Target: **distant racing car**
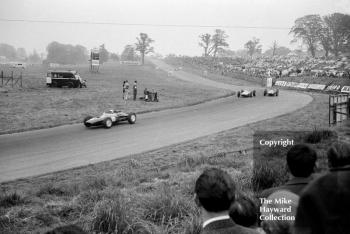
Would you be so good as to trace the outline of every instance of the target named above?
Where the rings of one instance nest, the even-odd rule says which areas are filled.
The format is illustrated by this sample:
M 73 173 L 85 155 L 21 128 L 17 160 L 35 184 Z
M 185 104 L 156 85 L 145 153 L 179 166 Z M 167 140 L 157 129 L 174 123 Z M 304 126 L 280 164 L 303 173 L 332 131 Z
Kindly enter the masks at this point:
M 276 88 L 268 88 L 270 89 L 265 89 L 264 92 L 264 96 L 278 96 L 279 94 L 279 90 Z
M 242 90 L 237 92 L 237 96 L 238 98 L 243 97 L 255 97 L 256 95 L 256 91 L 254 90 L 250 91 L 246 90 Z
M 111 110 L 104 112 L 101 116 L 97 117 L 87 116 L 84 120 L 83 122 L 86 127 L 99 126 L 103 126 L 107 128 L 111 128 L 114 124 L 124 121 L 128 121 L 130 124 L 134 124 L 136 121 L 136 114 L 134 113 L 126 113 L 122 111 L 118 110 Z

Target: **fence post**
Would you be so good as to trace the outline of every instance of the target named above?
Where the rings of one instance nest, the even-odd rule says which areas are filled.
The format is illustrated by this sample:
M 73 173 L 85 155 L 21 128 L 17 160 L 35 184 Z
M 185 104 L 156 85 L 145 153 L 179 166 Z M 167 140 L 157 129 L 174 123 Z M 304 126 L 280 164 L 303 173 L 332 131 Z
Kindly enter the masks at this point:
M 22 89 L 22 71 L 20 74 L 20 86 Z
M 3 71 L 1 71 L 1 81 L 2 85 L 0 86 L 3 86 Z

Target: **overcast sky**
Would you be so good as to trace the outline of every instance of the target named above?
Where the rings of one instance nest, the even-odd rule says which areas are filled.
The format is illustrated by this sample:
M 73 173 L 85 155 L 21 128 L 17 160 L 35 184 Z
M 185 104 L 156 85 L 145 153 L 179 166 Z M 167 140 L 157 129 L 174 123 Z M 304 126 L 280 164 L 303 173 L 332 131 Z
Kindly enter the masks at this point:
M 17 47 L 25 47 L 28 53 L 35 49 L 39 52 L 45 52 L 46 45 L 52 41 L 76 45 L 81 44 L 89 49 L 105 43 L 107 49 L 112 52 L 121 53 L 125 45 L 135 43 L 137 35 L 141 32 L 146 32 L 154 41 L 155 51 L 165 55 L 171 53 L 186 55 L 200 55 L 202 51 L 198 44 L 200 34 L 213 32 L 216 27 L 181 27 L 159 26 L 164 25 L 219 26 L 229 35 L 228 42 L 232 50 L 243 49 L 244 43 L 254 37 L 260 38 L 264 50 L 268 49 L 275 39 L 279 45 L 295 48 L 290 42 L 292 38 L 288 33 L 297 18 L 309 14 L 317 14 L 324 15 L 337 12 L 350 14 L 350 0 L 172 0 L 124 0 L 1 0 L 0 15 L 0 43 L 7 43 Z M 273 27 L 282 29 L 227 28 L 223 26 Z M 108 25 L 102 24 L 57 23 L 57 21 L 74 22 L 117 23 Z M 56 21 L 56 23 L 23 22 L 3 21 L 8 20 Z M 131 26 L 122 24 L 136 24 Z

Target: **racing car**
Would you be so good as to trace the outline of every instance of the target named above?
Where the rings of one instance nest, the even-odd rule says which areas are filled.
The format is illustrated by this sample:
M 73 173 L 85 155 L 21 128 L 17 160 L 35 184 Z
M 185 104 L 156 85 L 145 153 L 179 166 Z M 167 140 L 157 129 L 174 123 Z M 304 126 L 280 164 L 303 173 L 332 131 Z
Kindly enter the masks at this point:
M 256 91 L 254 90 L 250 91 L 246 90 L 242 90 L 237 92 L 237 96 L 238 98 L 243 97 L 255 97 L 256 95 Z
M 264 92 L 264 96 L 278 96 L 279 94 L 279 90 L 276 88 L 272 88 L 268 89 L 265 89 Z
M 123 121 L 128 121 L 130 125 L 131 124 L 134 124 L 136 121 L 136 114 L 134 113 L 126 113 L 122 111 L 118 110 L 109 110 L 105 112 L 100 116 L 98 117 L 87 116 L 84 120 L 83 122 L 86 127 L 99 126 L 103 126 L 106 128 L 111 128 L 113 125 Z

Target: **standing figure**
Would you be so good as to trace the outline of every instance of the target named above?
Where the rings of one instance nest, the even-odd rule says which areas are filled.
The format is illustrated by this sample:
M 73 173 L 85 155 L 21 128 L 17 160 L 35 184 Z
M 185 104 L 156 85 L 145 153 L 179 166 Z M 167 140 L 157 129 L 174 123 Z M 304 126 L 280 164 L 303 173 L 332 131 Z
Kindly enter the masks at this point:
M 133 88 L 133 100 L 135 101 L 137 97 L 137 81 L 134 81 Z
M 124 94 L 124 100 L 128 100 L 129 94 L 129 85 L 128 80 L 126 80 L 124 86 L 125 91 Z
M 125 98 L 125 81 L 123 81 L 122 89 L 123 93 L 123 101 Z

